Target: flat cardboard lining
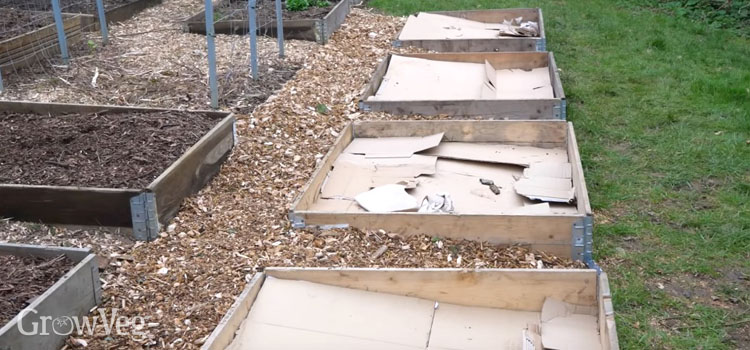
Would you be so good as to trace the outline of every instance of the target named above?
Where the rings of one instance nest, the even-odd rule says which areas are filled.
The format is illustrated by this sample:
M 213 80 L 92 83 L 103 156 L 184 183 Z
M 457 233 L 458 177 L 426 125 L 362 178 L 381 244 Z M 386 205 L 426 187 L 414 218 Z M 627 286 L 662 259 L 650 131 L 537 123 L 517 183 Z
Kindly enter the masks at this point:
M 451 142 L 435 142 L 436 135 L 424 138 L 395 137 L 391 138 L 355 138 L 334 162 L 316 200 L 308 210 L 315 211 L 354 213 L 369 212 L 415 211 L 426 197 L 439 194 L 447 193 L 453 201 L 453 214 L 520 215 L 524 214 L 541 215 L 576 215 L 577 207 L 572 204 L 574 197 L 571 169 L 567 152 L 564 148 L 544 148 L 493 143 Z M 489 180 L 499 189 L 499 194 L 495 193 L 489 185 L 481 183 L 480 179 Z M 399 185 L 383 191 L 380 186 Z M 414 198 L 408 202 L 407 194 Z
M 447 100 L 518 100 L 555 99 L 548 67 L 538 67 L 530 70 L 516 69 L 497 69 L 488 62 L 478 63 L 444 61 L 392 55 L 385 74 L 375 95 L 367 98 L 372 101 L 424 101 Z
M 400 40 L 432 40 L 455 39 L 496 39 L 502 37 L 510 37 L 500 35 L 500 29 L 502 26 L 502 19 L 498 18 L 496 23 L 488 23 L 477 21 L 446 15 L 420 12 L 416 16 L 410 15 L 398 38 Z M 523 21 L 532 20 L 523 17 Z
M 542 335 L 537 341 L 547 342 L 561 350 L 574 349 L 601 349 L 597 327 L 596 310 L 548 299 L 540 311 L 523 311 L 483 307 L 470 307 L 405 296 L 332 286 L 304 281 L 279 279 L 268 276 L 265 280 L 255 301 L 227 350 L 256 349 L 321 349 L 325 348 L 350 349 L 432 349 L 436 350 L 459 349 L 523 349 L 524 334 L 531 330 Z M 569 330 L 572 323 L 577 329 Z

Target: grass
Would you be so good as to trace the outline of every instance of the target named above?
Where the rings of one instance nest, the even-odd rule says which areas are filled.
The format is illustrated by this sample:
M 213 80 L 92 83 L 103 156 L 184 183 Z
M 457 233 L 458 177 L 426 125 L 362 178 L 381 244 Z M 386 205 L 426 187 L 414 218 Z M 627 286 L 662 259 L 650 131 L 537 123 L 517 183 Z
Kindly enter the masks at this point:
M 750 101 L 750 41 L 734 32 L 640 6 L 641 2 L 594 0 L 568 1 L 426 0 L 370 0 L 369 5 L 390 14 L 405 15 L 420 11 L 520 7 L 542 7 L 549 50 L 554 51 L 568 99 L 568 117 L 575 125 L 596 218 L 595 235 L 596 258 L 611 277 L 620 340 L 622 349 L 729 349 L 750 347 L 750 281 Z

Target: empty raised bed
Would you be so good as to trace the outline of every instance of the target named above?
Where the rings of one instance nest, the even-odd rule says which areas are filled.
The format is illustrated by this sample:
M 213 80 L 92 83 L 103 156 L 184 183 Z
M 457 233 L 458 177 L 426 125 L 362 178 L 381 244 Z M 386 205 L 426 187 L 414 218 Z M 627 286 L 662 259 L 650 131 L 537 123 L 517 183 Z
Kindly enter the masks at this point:
M 521 51 L 546 51 L 546 40 L 541 8 L 531 9 L 503 9 L 464 11 L 421 12 L 416 15 L 409 16 L 405 25 L 394 42 L 395 47 L 416 47 L 439 52 L 494 52 Z
M 292 11 L 287 9 L 284 0 L 282 13 L 284 38 L 313 41 L 323 44 L 327 43 L 331 36 L 341 25 L 350 11 L 351 3 L 347 0 L 329 0 L 321 2 L 320 6 L 313 5 L 302 11 Z M 248 33 L 249 27 L 247 1 L 239 0 L 219 0 L 214 3 L 214 25 L 216 34 L 235 34 L 244 35 Z M 257 18 L 258 34 L 269 36 L 277 36 L 277 31 L 275 5 L 275 0 L 257 0 Z M 185 23 L 185 31 L 202 34 L 206 34 L 205 11 L 201 11 L 190 17 Z
M 56 28 L 51 13 L 45 13 L 12 9 L 1 9 L 0 14 L 0 27 L 7 29 L 0 32 L 0 72 L 6 75 L 16 69 L 28 66 L 38 62 L 43 62 L 60 52 Z M 80 41 L 82 29 L 82 15 L 63 15 L 63 24 L 69 44 Z
M 69 329 L 73 331 L 73 324 L 52 324 L 58 321 L 72 322 L 72 318 L 88 315 L 91 308 L 101 303 L 101 290 L 96 257 L 87 249 L 36 246 L 30 245 L 0 243 L 0 270 L 4 270 L 0 284 L 0 299 L 3 308 L 0 312 L 0 348 L 18 350 L 58 349 L 63 345 Z
M 565 96 L 552 52 L 508 52 L 503 53 L 440 53 L 389 55 L 376 70 L 360 101 L 360 108 L 365 111 L 381 111 L 396 114 L 444 115 L 461 116 L 477 116 L 501 119 L 566 119 Z
M 578 149 L 572 124 L 561 121 L 463 121 L 365 121 L 352 123 L 344 131 L 293 205 L 289 217 L 295 227 L 316 226 L 330 227 L 351 226 L 363 229 L 382 229 L 401 234 L 422 234 L 503 244 L 521 244 L 562 257 L 591 262 L 592 216 Z
M 156 237 L 160 224 L 165 224 L 176 214 L 184 198 L 200 190 L 219 169 L 234 145 L 234 117 L 230 113 L 203 111 L 179 111 L 166 109 L 21 102 L 0 102 L 0 146 L 5 150 L 0 157 L 0 216 L 22 221 L 83 225 L 132 227 L 135 239 L 151 240 Z
M 612 350 L 619 349 L 613 311 L 606 274 L 597 275 L 597 270 L 555 270 L 499 269 L 477 270 L 440 269 L 368 269 L 268 268 L 253 278 L 203 346 L 202 350 L 280 349 L 317 349 L 321 348 L 356 349 L 508 349 Z

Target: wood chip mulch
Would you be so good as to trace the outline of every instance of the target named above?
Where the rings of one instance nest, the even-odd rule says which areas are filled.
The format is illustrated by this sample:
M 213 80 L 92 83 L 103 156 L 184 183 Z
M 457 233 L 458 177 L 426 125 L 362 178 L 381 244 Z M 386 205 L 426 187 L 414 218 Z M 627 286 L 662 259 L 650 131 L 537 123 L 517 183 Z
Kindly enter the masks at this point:
M 358 98 L 374 69 L 392 48 L 391 41 L 403 24 L 404 19 L 385 16 L 354 8 L 344 25 L 326 46 L 307 46 L 295 55 L 306 57 L 303 68 L 283 88 L 248 115 L 239 115 L 237 129 L 240 142 L 221 171 L 207 187 L 186 202 L 178 215 L 155 242 L 123 248 L 118 243 L 108 247 L 100 238 L 95 239 L 94 250 L 101 249 L 109 259 L 102 274 L 105 301 L 101 307 L 109 313 L 116 308 L 119 315 L 150 317 L 145 339 L 105 334 L 100 328 L 94 337 L 85 338 L 91 349 L 127 348 L 132 349 L 159 348 L 196 349 L 203 344 L 253 273 L 270 266 L 404 267 L 519 268 L 584 268 L 581 264 L 519 247 L 498 247 L 479 242 L 460 241 L 428 236 L 405 237 L 378 230 L 364 232 L 353 229 L 321 230 L 299 230 L 291 228 L 286 216 L 291 204 L 346 124 L 352 120 L 414 117 L 395 117 L 379 113 L 365 114 L 358 112 Z M 47 242 L 87 244 L 80 236 L 102 237 L 102 233 L 79 231 L 75 234 L 55 233 Z M 316 111 L 321 103 L 327 107 L 325 114 Z

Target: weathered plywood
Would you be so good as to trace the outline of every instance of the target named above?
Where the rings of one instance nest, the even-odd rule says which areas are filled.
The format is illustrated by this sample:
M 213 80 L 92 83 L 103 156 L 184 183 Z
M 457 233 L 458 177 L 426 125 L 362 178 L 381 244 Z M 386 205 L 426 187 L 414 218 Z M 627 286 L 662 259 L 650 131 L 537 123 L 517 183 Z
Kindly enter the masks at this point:
M 529 51 L 546 51 L 546 39 L 541 8 L 521 8 L 514 9 L 473 10 L 469 11 L 438 11 L 429 13 L 449 16 L 487 23 L 501 23 L 505 20 L 522 17 L 524 21 L 536 21 L 539 25 L 540 33 L 539 37 L 501 37 L 490 39 L 449 39 L 433 40 L 429 39 L 417 40 L 401 40 L 398 35 L 393 46 L 400 47 L 416 47 L 438 52 L 506 52 Z
M 284 39 L 290 39 L 315 41 L 321 44 L 327 43 L 331 36 L 341 25 L 350 11 L 351 7 L 350 1 L 342 0 L 322 19 L 314 19 L 284 20 L 283 25 Z M 249 23 L 245 20 L 221 20 L 214 23 L 214 30 L 216 34 L 231 34 L 244 35 L 248 33 L 249 29 Z M 205 11 L 200 11 L 191 16 L 188 20 L 184 22 L 184 30 L 191 33 L 206 34 Z M 276 20 L 268 23 L 260 23 L 257 29 L 258 34 L 262 35 L 276 37 L 277 33 Z M 213 3 L 215 7 L 220 6 L 228 2 L 228 0 L 218 0 Z
M 78 263 L 71 271 L 66 274 L 44 293 L 33 301 L 28 307 L 12 320 L 0 328 L 0 348 L 5 348 L 16 350 L 56 349 L 62 346 L 67 336 L 58 335 L 51 331 L 46 335 L 23 335 L 18 326 L 27 331 L 32 330 L 35 323 L 41 328 L 41 323 L 47 322 L 47 329 L 52 326 L 51 321 L 61 317 L 77 317 L 86 315 L 92 307 L 101 302 L 101 288 L 99 280 L 96 256 L 85 250 L 55 247 L 56 248 L 0 243 L 0 254 L 27 255 L 43 256 L 47 257 L 64 254 Z M 47 321 L 43 321 L 41 317 L 50 317 Z
M 375 96 L 386 73 L 391 60 L 390 54 L 376 70 L 374 76 L 364 90 L 360 100 L 360 108 L 364 111 L 375 111 L 406 115 L 416 114 L 423 115 L 447 115 L 461 117 L 484 117 L 494 119 L 530 120 L 549 119 L 565 119 L 565 98 L 558 72 L 551 53 L 545 52 L 528 52 L 480 53 L 464 52 L 462 53 L 428 53 L 406 54 L 402 56 L 408 57 L 442 61 L 475 63 L 482 64 L 486 61 L 492 64 L 495 69 L 531 69 L 545 67 L 549 67 L 550 77 L 553 86 L 554 98 L 526 99 L 503 99 L 491 100 L 487 99 L 465 100 L 369 100 L 370 97 Z

